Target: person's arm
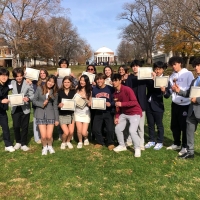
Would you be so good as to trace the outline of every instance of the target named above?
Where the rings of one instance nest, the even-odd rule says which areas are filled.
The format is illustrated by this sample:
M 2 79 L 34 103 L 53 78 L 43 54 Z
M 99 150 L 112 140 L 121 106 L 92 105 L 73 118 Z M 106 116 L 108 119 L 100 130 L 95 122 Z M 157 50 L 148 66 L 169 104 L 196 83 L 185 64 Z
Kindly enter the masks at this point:
M 42 108 L 44 107 L 44 103 L 43 105 L 44 102 L 40 102 L 39 99 L 40 94 L 41 96 L 41 92 L 39 91 L 41 91 L 40 87 L 37 87 L 37 88 L 32 101 L 35 106 Z
M 54 99 L 53 104 L 55 116 L 55 125 L 56 127 L 59 123 L 59 119 L 58 106 L 58 95 L 57 93 Z
M 138 105 L 137 99 L 135 95 L 133 90 L 130 89 L 130 90 L 125 91 L 126 95 L 129 96 L 129 101 L 123 102 L 121 102 L 121 106 L 119 107 L 131 107 L 136 106 L 137 103 Z

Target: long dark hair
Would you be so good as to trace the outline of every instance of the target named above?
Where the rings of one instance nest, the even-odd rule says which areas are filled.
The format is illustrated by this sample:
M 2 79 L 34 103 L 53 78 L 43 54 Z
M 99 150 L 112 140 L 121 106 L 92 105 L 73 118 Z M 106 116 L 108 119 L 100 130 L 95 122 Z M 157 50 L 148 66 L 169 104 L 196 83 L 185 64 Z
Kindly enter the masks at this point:
M 111 74 L 110 78 L 112 78 L 113 74 L 113 69 L 109 66 L 105 66 L 103 70 L 104 75 L 106 76 L 105 71 L 106 68 L 109 68 L 111 70 Z M 106 78 L 108 78 L 107 76 Z
M 91 87 L 89 77 L 86 75 L 82 75 L 80 78 L 79 82 L 78 83 L 78 87 L 77 85 L 76 91 L 80 91 L 82 89 L 82 85 L 81 87 L 80 82 L 81 78 L 84 78 L 85 83 L 86 83 L 85 87 L 86 95 L 87 99 L 89 99 L 91 95 Z
M 65 80 L 69 80 L 71 82 L 71 86 L 70 86 L 69 90 L 74 90 L 75 88 L 74 83 L 73 85 L 72 77 L 70 76 L 65 76 L 62 81 L 62 83 L 60 89 L 60 90 L 64 90 L 65 89 L 64 86 L 64 82 Z
M 47 94 L 48 90 L 47 86 L 47 82 L 51 79 L 53 79 L 55 84 L 54 85 L 51 89 L 53 90 L 53 96 L 55 97 L 57 93 L 58 89 L 57 82 L 57 77 L 54 75 L 49 75 L 47 79 L 45 84 L 42 86 L 40 87 L 42 87 L 42 91 L 43 95 L 46 94 Z

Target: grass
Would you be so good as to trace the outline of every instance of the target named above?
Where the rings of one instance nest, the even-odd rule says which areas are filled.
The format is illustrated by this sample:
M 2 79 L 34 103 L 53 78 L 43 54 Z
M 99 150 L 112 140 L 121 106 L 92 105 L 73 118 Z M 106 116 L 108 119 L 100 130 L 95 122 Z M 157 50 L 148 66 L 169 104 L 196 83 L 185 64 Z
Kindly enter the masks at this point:
M 172 134 L 170 130 L 170 107 L 171 99 L 165 101 L 164 125 L 165 129 L 164 147 L 159 151 L 149 149 L 142 152 L 142 158 L 136 158 L 134 157 L 132 148 L 124 152 L 116 153 L 112 151 L 108 151 L 107 148 L 99 149 L 94 149 L 92 144 L 81 149 L 76 148 L 77 141 L 72 142 L 75 148 L 71 150 L 61 150 L 60 147 L 61 142 L 56 139 L 58 138 L 56 128 L 54 131 L 54 146 L 56 153 L 53 155 L 41 156 L 41 145 L 36 144 L 33 139 L 32 120 L 32 116 L 29 128 L 29 147 L 32 149 L 28 152 L 17 151 L 10 153 L 4 151 L 4 144 L 2 140 L 2 132 L 0 129 L 0 164 L 1 168 L 0 183 L 0 199 L 44 199 L 91 200 L 108 200 L 112 199 L 127 200 L 131 199 L 138 200 L 172 199 L 177 200 L 200 199 L 200 194 L 199 190 L 200 184 L 200 173 L 199 169 L 200 155 L 200 139 L 198 136 L 200 128 L 197 130 L 195 138 L 195 160 L 178 160 L 176 151 L 168 151 L 164 148 L 172 144 Z M 10 131 L 13 139 L 13 135 L 12 122 L 9 110 L 8 114 Z M 147 142 L 147 125 L 145 125 L 145 138 Z

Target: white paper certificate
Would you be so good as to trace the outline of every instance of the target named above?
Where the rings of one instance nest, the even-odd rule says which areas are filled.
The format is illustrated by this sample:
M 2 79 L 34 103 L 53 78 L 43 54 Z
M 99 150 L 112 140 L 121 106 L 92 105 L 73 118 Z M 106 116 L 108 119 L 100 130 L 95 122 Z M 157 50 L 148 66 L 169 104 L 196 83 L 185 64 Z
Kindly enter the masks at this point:
M 40 70 L 38 70 L 31 68 L 26 68 L 25 78 L 27 78 L 33 80 L 38 80 L 39 76 Z
M 200 87 L 198 87 L 192 86 L 190 90 L 190 93 L 189 97 L 192 98 L 196 97 L 200 97 Z
M 87 75 L 89 77 L 90 83 L 91 85 L 93 81 L 94 83 L 95 76 L 96 75 L 88 72 L 83 71 L 82 75 Z
M 86 103 L 86 99 L 83 99 L 80 95 L 76 93 L 73 98 L 75 100 L 76 104 L 76 106 L 82 109 L 85 107 L 87 102 Z
M 113 86 L 111 80 L 111 78 L 107 78 L 106 80 L 105 78 L 105 84 L 111 86 Z
M 138 70 L 138 80 L 147 79 L 152 79 L 152 68 L 150 67 L 139 67 Z
M 93 109 L 106 110 L 106 98 L 92 98 L 92 103 L 91 108 Z
M 74 111 L 76 106 L 76 104 L 74 100 L 72 99 L 66 99 L 62 98 L 61 103 L 63 103 L 64 104 L 62 108 L 60 109 L 63 110 L 70 110 Z
M 60 78 L 64 78 L 66 76 L 70 76 L 71 72 L 71 68 L 57 68 L 58 76 Z
M 16 106 L 24 105 L 24 100 L 23 102 L 24 94 L 22 93 L 20 94 L 16 94 L 8 95 L 8 100 L 10 101 L 9 104 L 11 107 Z
M 163 76 L 161 77 L 155 77 L 154 84 L 154 88 L 167 87 L 168 86 L 169 76 Z

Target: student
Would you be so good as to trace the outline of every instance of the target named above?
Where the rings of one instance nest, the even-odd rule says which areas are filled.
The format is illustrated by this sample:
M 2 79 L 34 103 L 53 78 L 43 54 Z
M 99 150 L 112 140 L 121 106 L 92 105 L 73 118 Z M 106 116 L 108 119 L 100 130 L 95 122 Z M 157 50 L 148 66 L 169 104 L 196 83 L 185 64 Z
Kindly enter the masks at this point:
M 183 97 L 176 93 L 176 89 L 177 85 L 181 90 L 188 90 L 194 77 L 192 73 L 186 69 L 182 68 L 183 62 L 183 58 L 181 57 L 174 56 L 169 59 L 169 65 L 172 66 L 172 67 L 174 71 L 170 77 L 170 84 L 172 92 L 171 116 L 171 130 L 173 134 L 173 137 L 174 141 L 172 145 L 168 147 L 167 146 L 167 150 L 181 150 L 178 155 L 182 155 L 186 153 L 187 151 L 186 146 L 187 148 L 186 127 L 186 119 L 188 114 L 188 110 L 190 102 L 190 99 L 187 97 Z M 181 137 L 181 132 L 182 134 L 182 140 Z
M 90 109 L 89 109 L 91 98 L 91 87 L 89 79 L 90 78 L 86 75 L 82 75 L 79 80 L 78 85 L 76 89 L 76 91 L 82 98 L 86 100 L 87 103 L 83 109 L 80 108 L 76 106 L 75 112 L 74 113 L 77 130 L 78 139 L 79 141 L 77 147 L 78 148 L 82 148 L 83 144 L 83 137 L 84 139 L 84 145 L 89 145 L 88 134 L 88 128 L 90 121 Z
M 145 148 L 149 148 L 154 146 L 154 150 L 160 150 L 163 146 L 164 131 L 163 120 L 164 108 L 163 97 L 168 98 L 170 97 L 170 95 L 168 87 L 154 88 L 154 82 L 152 79 L 147 86 L 147 107 L 146 112 L 148 127 L 149 141 L 145 146 Z M 164 71 L 167 67 L 167 65 L 161 61 L 158 61 L 153 64 L 153 68 L 154 72 L 157 77 L 162 77 Z M 158 132 L 157 139 L 156 141 L 155 134 L 156 136 L 155 128 L 155 124 L 157 127 Z
M 34 116 L 36 119 L 36 124 L 38 125 L 41 136 L 41 140 L 43 147 L 42 151 L 42 155 L 47 155 L 48 150 L 51 154 L 55 153 L 55 152 L 52 146 L 53 139 L 52 135 L 53 133 L 54 125 L 54 123 L 56 127 L 59 123 L 58 110 L 57 104 L 58 106 L 57 100 L 58 96 L 57 95 L 57 84 L 56 76 L 52 75 L 49 75 L 46 82 L 43 86 L 38 86 L 35 93 L 33 101 L 33 103 L 36 107 L 35 114 L 34 112 Z
M 66 110 L 61 110 L 61 109 L 63 106 L 62 99 L 72 99 L 74 96 L 76 92 L 72 82 L 72 77 L 68 76 L 65 76 L 63 79 L 61 87 L 58 92 L 58 99 L 59 117 L 59 121 L 61 128 L 63 132 L 62 137 L 61 149 L 65 149 L 66 145 L 70 150 L 71 148 L 72 150 L 73 146 L 70 141 L 71 141 L 74 131 L 74 111 Z
M 23 102 L 24 100 L 24 105 L 18 106 L 13 106 L 11 110 L 11 114 L 13 122 L 13 126 L 15 137 L 16 143 L 14 147 L 16 150 L 21 148 L 21 150 L 26 151 L 30 150 L 27 146 L 28 129 L 30 117 L 30 108 L 31 110 L 30 103 L 31 102 L 34 96 L 34 92 L 33 85 L 28 84 L 24 78 L 24 72 L 22 68 L 15 68 L 12 72 L 14 80 L 11 81 L 12 87 L 12 94 L 19 94 L 23 93 L 24 95 Z
M 116 152 L 128 150 L 127 149 L 125 145 L 123 131 L 125 129 L 127 121 L 128 120 L 130 124 L 129 129 L 129 134 L 130 134 L 134 144 L 135 153 L 135 157 L 140 157 L 141 155 L 140 142 L 140 138 L 137 132 L 138 127 L 140 120 L 141 115 L 142 117 L 142 111 L 140 106 L 138 102 L 132 89 L 126 86 L 122 85 L 121 76 L 120 74 L 114 74 L 112 78 L 113 86 L 115 88 L 114 99 L 116 101 L 115 106 L 117 107 L 116 110 L 115 121 L 114 121 L 116 125 L 115 127 L 115 131 L 119 145 L 112 150 L 116 151 Z
M 112 86 L 112 83 L 111 78 L 113 75 L 113 69 L 109 66 L 105 66 L 103 70 L 103 74 L 106 76 L 105 83 L 108 85 Z
M 95 110 L 93 124 L 93 129 L 92 131 L 95 135 L 96 140 L 97 144 L 96 143 L 95 148 L 100 148 L 105 145 L 105 143 L 102 134 L 102 126 L 104 122 L 105 124 L 106 132 L 106 136 L 108 148 L 109 150 L 113 150 L 115 146 L 114 145 L 114 116 L 113 118 L 114 110 L 114 101 L 112 96 L 114 91 L 114 90 L 111 86 L 105 85 L 105 75 L 102 73 L 98 73 L 95 78 L 96 84 L 96 85 L 92 90 L 92 97 L 99 98 L 106 98 L 106 110 Z
M 5 68 L 0 68 L 0 125 L 2 128 L 3 135 L 3 139 L 5 144 L 5 151 L 12 152 L 16 151 L 15 150 L 14 146 L 13 148 L 13 144 L 11 141 L 10 137 L 10 133 L 8 124 L 8 120 L 7 113 L 9 100 L 8 99 L 8 93 L 11 88 L 9 84 L 9 71 Z
M 129 77 L 130 79 L 128 71 L 129 69 L 127 66 L 123 65 L 122 65 L 118 68 L 118 72 L 121 76 L 121 80 L 122 84 L 130 87 L 129 84 L 129 80 L 130 82 Z
M 187 140 L 187 149 L 185 153 L 181 155 L 179 155 L 179 158 L 186 159 L 194 158 L 194 140 L 195 132 L 197 128 L 198 123 L 200 123 L 200 97 L 193 97 L 189 100 L 191 100 L 191 104 L 189 106 L 187 118 L 186 120 L 187 124 L 186 132 Z M 182 90 L 178 84 L 175 87 L 176 94 L 185 97 L 189 97 L 189 96 L 191 89 L 192 86 L 200 87 L 200 59 L 199 57 L 195 59 L 194 60 L 192 64 L 198 76 L 192 81 L 189 89 L 187 90 Z
M 34 90 L 34 94 L 38 86 L 43 86 L 46 82 L 48 75 L 48 73 L 46 69 L 40 69 L 39 77 L 38 81 L 32 81 Z M 38 126 L 36 124 L 36 118 L 34 117 L 34 113 L 36 108 L 33 104 L 32 108 L 33 106 L 33 125 L 34 139 L 36 143 L 41 144 L 41 140 Z

